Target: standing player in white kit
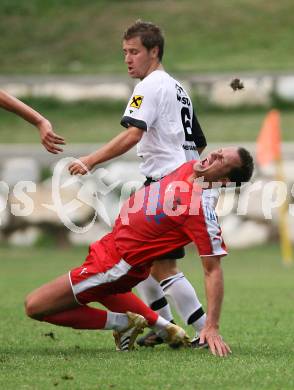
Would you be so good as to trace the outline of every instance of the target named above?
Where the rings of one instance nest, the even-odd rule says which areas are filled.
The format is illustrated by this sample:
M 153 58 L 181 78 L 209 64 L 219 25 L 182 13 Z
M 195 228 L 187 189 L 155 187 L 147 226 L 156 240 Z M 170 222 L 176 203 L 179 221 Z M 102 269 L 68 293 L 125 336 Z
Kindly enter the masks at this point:
M 130 77 L 141 80 L 136 86 L 125 111 L 121 123 L 126 129 L 97 151 L 89 155 L 79 158 L 83 165 L 78 162 L 72 163 L 69 167 L 71 174 L 84 174 L 98 164 L 109 160 L 124 153 L 137 144 L 137 154 L 142 160 L 140 167 L 141 173 L 146 176 L 145 185 L 149 185 L 152 181 L 156 181 L 173 171 L 186 161 L 199 159 L 199 155 L 206 146 L 206 140 L 193 110 L 192 101 L 180 83 L 165 72 L 161 63 L 164 47 L 164 39 L 160 28 L 151 23 L 138 20 L 127 29 L 123 37 L 123 52 Z M 206 317 L 198 298 L 191 284 L 177 268 L 176 260 L 184 257 L 184 248 L 172 252 L 155 262 L 152 271 L 152 275 L 137 288 L 147 304 L 167 320 L 174 321 L 165 294 L 170 297 L 182 319 L 188 324 L 193 326 L 198 334 L 204 326 Z M 161 339 L 154 333 L 150 333 L 139 341 L 139 345 L 152 346 L 161 343 Z M 196 336 L 193 346 L 197 347 L 199 340 Z

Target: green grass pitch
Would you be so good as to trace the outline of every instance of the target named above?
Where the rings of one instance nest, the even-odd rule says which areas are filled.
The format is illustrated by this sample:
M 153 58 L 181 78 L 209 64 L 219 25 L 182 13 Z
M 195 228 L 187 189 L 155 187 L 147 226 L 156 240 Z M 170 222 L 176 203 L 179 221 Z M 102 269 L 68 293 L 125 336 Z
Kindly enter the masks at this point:
M 220 332 L 233 349 L 233 354 L 225 359 L 213 357 L 209 352 L 184 349 L 175 351 L 164 345 L 153 349 L 141 349 L 128 353 L 115 352 L 111 331 L 76 331 L 33 321 L 25 317 L 23 307 L 24 297 L 30 290 L 81 263 L 87 252 L 86 248 L 64 250 L 37 248 L 32 249 L 0 248 L 0 389 L 115 389 L 119 390 L 170 389 L 294 389 L 294 348 L 293 343 L 294 303 L 294 268 L 286 268 L 281 264 L 278 246 L 271 245 L 240 251 L 233 251 L 223 262 L 225 278 L 225 295 Z M 194 251 L 189 250 L 186 259 L 181 262 L 181 268 L 197 288 L 202 301 L 204 302 L 203 278 L 200 262 Z
M 62 74 L 125 73 L 126 69 L 122 57 L 121 42 L 122 34 L 129 25 L 139 18 L 159 24 L 166 35 L 166 50 L 164 56 L 164 63 L 168 71 L 180 73 L 197 73 L 252 71 L 292 71 L 294 63 L 292 54 L 293 40 L 293 0 L 273 0 L 197 0 L 165 0 L 157 1 L 111 0 L 89 0 L 85 1 L 75 0 L 60 1 L 56 0 L 1 0 L 0 25 L 1 38 L 0 43 L 1 57 L 0 74 Z

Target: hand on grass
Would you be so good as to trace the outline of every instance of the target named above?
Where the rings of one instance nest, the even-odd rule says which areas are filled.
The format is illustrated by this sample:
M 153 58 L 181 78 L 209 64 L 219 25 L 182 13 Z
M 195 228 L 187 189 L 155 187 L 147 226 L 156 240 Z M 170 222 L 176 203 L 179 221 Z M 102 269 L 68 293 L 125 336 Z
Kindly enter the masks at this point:
M 231 349 L 230 348 L 223 340 L 221 336 L 218 332 L 217 328 L 209 326 L 205 326 L 202 330 L 200 334 L 200 344 L 207 342 L 211 351 L 213 355 L 218 356 L 224 357 L 231 353 Z

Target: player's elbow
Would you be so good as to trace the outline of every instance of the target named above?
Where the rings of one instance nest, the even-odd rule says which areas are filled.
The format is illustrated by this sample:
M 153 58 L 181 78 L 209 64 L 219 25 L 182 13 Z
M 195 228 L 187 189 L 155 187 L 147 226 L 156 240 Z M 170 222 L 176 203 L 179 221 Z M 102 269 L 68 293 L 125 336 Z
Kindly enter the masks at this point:
M 130 127 L 128 130 L 128 137 L 132 145 L 136 145 L 141 139 L 143 135 L 143 130 L 136 127 Z
M 209 276 L 217 272 L 222 272 L 220 257 L 218 256 L 213 256 L 211 257 L 202 257 L 202 263 L 205 276 Z

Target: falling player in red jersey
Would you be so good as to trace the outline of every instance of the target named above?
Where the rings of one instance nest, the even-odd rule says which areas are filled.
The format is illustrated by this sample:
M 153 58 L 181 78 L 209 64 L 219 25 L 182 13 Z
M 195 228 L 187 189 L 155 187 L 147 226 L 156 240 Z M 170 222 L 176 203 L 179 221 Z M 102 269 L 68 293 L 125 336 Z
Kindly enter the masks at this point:
M 114 329 L 118 349 L 131 349 L 137 335 L 145 325 L 142 315 L 151 327 L 170 343 L 187 343 L 186 335 L 180 327 L 169 323 L 153 311 L 130 291 L 134 286 L 148 277 L 153 259 L 181 246 L 193 241 L 196 245 L 203 264 L 207 302 L 207 317 L 205 325 L 200 334 L 200 344 L 208 343 L 213 355 L 225 356 L 230 352 L 230 348 L 222 339 L 218 331 L 223 295 L 223 280 L 221 264 L 221 257 L 227 254 L 226 247 L 221 236 L 221 232 L 214 209 L 203 202 L 202 193 L 203 183 L 210 188 L 215 183 L 221 185 L 233 183 L 238 186 L 243 182 L 249 181 L 253 170 L 253 161 L 251 155 L 243 148 L 230 147 L 209 154 L 207 158 L 201 161 L 189 161 L 161 180 L 136 192 L 124 204 L 112 232 L 91 245 L 85 262 L 79 267 L 32 292 L 26 299 L 26 314 L 35 319 L 59 325 L 82 329 Z M 99 302 L 112 311 L 105 311 L 88 306 L 88 302 Z

